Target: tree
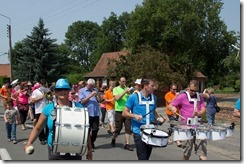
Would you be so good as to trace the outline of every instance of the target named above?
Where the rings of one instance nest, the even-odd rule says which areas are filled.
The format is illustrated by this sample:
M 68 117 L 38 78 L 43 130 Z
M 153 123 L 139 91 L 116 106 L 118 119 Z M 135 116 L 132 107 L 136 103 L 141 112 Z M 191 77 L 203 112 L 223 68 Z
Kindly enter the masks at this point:
M 126 12 L 123 12 L 122 15 L 118 16 L 113 12 L 111 12 L 111 14 L 108 19 L 105 18 L 102 23 L 96 42 L 97 47 L 91 57 L 91 61 L 95 62 L 92 64 L 95 65 L 101 56 L 104 52 L 116 52 L 122 50 L 124 47 L 124 43 L 126 39 L 125 36 L 125 31 L 126 31 L 130 16 L 131 15 Z
M 134 79 L 141 78 L 150 78 L 155 79 L 158 83 L 159 88 L 162 88 L 164 86 L 168 86 L 173 82 L 179 82 L 179 81 L 183 82 L 186 80 L 176 72 L 173 72 L 170 67 L 169 62 L 169 58 L 167 55 L 160 52 L 147 45 L 142 45 L 137 49 L 136 53 L 132 54 L 129 54 L 125 56 L 121 56 L 119 60 L 114 60 L 110 61 L 108 67 L 109 77 L 117 78 L 117 79 L 122 76 L 125 76 L 129 82 L 132 82 L 136 80 Z
M 16 77 L 22 81 L 31 80 L 37 81 L 41 79 L 46 79 L 48 83 L 55 81 L 66 72 L 65 64 L 66 60 L 67 62 L 65 54 L 57 54 L 58 49 L 57 49 L 59 45 L 55 44 L 56 39 L 52 39 L 48 36 L 51 35 L 48 29 L 44 28 L 44 21 L 41 19 L 39 19 L 38 25 L 34 27 L 30 35 L 29 35 L 18 44 L 15 51 L 17 56 L 16 58 L 18 65 L 15 66 Z
M 231 32 L 227 32 L 226 26 L 219 16 L 223 2 L 216 0 L 149 0 L 145 0 L 141 6 L 137 6 L 135 10 L 131 14 L 127 32 L 126 33 L 126 48 L 131 49 L 133 54 L 135 52 L 139 45 L 147 44 L 165 54 L 169 56 L 170 67 L 173 72 L 177 72 L 188 81 L 192 79 L 193 73 L 198 70 L 204 73 L 212 81 L 219 82 L 224 75 L 228 73 L 226 69 L 221 67 L 221 62 L 225 57 L 229 55 L 229 46 L 236 41 L 236 37 Z
M 80 64 L 80 66 L 84 68 L 87 72 L 88 71 L 92 70 L 91 62 L 89 58 L 91 54 L 95 49 L 96 47 L 95 42 L 97 38 L 98 32 L 100 28 L 97 23 L 91 22 L 92 21 L 87 21 L 81 22 L 83 21 L 77 21 L 72 24 L 72 25 L 68 27 L 68 30 L 65 35 L 66 39 L 65 38 L 65 43 L 69 49 L 70 53 L 69 57 L 74 61 Z

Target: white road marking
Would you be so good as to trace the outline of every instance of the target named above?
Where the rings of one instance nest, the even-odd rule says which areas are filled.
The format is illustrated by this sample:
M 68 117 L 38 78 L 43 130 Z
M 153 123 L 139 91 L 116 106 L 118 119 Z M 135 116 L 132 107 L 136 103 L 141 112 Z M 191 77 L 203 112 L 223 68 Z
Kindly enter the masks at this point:
M 0 155 L 2 160 L 12 160 L 9 154 L 6 149 L 2 148 L 0 148 Z

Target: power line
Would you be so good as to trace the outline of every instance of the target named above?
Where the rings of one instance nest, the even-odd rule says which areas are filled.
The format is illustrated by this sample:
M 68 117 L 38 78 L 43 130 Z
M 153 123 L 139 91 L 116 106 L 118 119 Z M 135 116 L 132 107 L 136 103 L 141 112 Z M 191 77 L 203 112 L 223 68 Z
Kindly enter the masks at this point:
M 49 21 L 55 22 L 56 20 L 66 16 L 66 15 L 70 15 L 70 14 L 75 12 L 79 10 L 89 6 L 97 2 L 98 1 L 94 2 L 93 2 L 85 6 L 80 7 L 79 6 L 88 1 L 90 0 L 86 0 L 84 1 L 83 1 L 77 4 L 75 4 L 70 7 L 58 12 L 59 13 L 55 13 L 52 15 L 47 17 L 49 18 L 43 20 L 46 22 L 51 22 Z M 33 27 L 33 23 L 28 23 L 30 24 L 23 26 L 25 27 L 19 28 L 17 29 L 19 30 L 14 30 L 13 34 L 14 32 L 14 36 L 15 35 L 22 32 L 22 30 L 27 28 L 28 27 Z M 65 13 L 67 11 L 72 11 L 67 14 L 63 14 L 62 16 L 59 16 L 55 18 L 55 16 L 61 13 Z M 78 6 L 79 8 L 75 10 L 71 10 L 74 8 L 77 8 Z M 48 14 L 44 14 L 42 15 L 46 15 Z M 51 20 L 49 19 L 50 17 L 51 19 Z M 38 22 L 37 20 L 37 22 L 36 25 Z M 101 0 L 97 0 L 99 1 Z

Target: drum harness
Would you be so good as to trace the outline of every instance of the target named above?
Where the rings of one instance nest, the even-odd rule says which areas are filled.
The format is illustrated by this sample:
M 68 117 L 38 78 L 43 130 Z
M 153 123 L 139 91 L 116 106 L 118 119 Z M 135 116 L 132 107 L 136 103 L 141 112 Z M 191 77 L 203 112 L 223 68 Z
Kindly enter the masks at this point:
M 145 129 L 155 129 L 155 126 L 151 124 L 150 123 L 150 116 L 149 114 L 155 110 L 150 110 L 150 105 L 154 105 L 155 103 L 153 94 L 151 94 L 149 95 L 150 99 L 149 101 L 142 101 L 141 95 L 140 92 L 136 92 L 136 93 L 138 97 L 139 106 L 140 105 L 145 105 L 146 107 L 146 114 L 142 116 L 143 118 L 146 117 L 146 125 L 142 125 L 140 128 L 141 132 L 142 131 Z M 159 126 L 159 123 L 158 124 Z M 152 133 L 151 134 L 152 136 Z
M 197 102 L 200 101 L 200 97 L 198 92 L 196 92 L 196 94 L 197 98 L 191 98 L 190 94 L 188 92 L 184 92 L 187 96 L 189 102 L 193 102 L 194 104 L 194 112 L 198 111 L 197 110 Z M 191 130 L 191 132 L 193 136 L 193 141 L 195 154 L 197 154 L 197 149 L 198 147 L 196 143 L 196 132 L 195 130 Z M 195 116 L 195 120 L 198 120 L 198 118 L 199 117 Z M 191 121 L 190 119 L 189 121 L 186 122 L 189 122 L 190 125 Z

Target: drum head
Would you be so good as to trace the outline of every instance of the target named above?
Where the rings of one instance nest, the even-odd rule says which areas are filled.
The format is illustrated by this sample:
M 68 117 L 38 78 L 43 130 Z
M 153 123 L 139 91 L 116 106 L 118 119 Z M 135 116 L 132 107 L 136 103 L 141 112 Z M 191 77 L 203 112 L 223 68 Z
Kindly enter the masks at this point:
M 152 135 L 153 137 L 160 138 L 165 138 L 166 137 L 167 138 L 168 137 L 168 133 L 165 132 L 161 130 L 153 129 L 145 129 L 144 128 L 143 133 L 147 135 Z
M 187 125 L 178 125 L 177 128 L 182 129 L 191 129 L 191 127 Z
M 206 131 L 210 130 L 210 128 L 202 126 L 198 127 L 197 129 L 202 131 Z
M 216 126 L 226 128 L 228 128 L 232 125 L 228 124 L 230 125 L 226 124 L 217 124 L 219 125 L 214 125 Z
M 211 129 L 225 131 L 226 129 L 226 128 L 219 126 L 212 126 Z

